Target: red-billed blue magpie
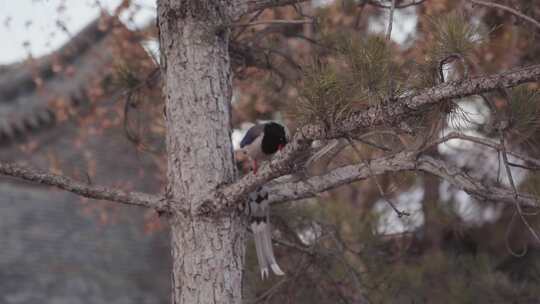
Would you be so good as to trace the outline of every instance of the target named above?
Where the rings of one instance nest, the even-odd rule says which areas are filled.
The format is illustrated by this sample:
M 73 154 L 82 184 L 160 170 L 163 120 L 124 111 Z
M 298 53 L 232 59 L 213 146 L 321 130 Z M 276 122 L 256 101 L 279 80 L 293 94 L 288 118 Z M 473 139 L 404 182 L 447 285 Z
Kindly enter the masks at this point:
M 260 187 L 256 190 L 248 195 L 248 205 L 250 213 L 250 225 L 253 232 L 258 261 L 262 279 L 264 279 L 268 276 L 271 269 L 274 274 L 279 275 L 284 275 L 276 261 L 272 247 L 271 230 L 269 218 L 269 212 L 268 193 L 264 187 Z M 241 149 L 252 163 L 252 170 L 256 174 L 259 162 L 270 159 L 272 155 L 283 148 L 288 143 L 288 133 L 286 128 L 281 124 L 274 122 L 270 122 L 262 124 L 258 124 L 250 128 L 245 135 L 240 144 Z
M 284 126 L 275 122 L 270 122 L 262 124 L 257 124 L 249 129 L 240 143 L 241 150 L 248 155 L 252 163 L 252 169 L 255 174 L 258 168 L 258 162 L 264 161 L 270 159 L 271 156 L 286 145 L 288 141 L 288 132 Z

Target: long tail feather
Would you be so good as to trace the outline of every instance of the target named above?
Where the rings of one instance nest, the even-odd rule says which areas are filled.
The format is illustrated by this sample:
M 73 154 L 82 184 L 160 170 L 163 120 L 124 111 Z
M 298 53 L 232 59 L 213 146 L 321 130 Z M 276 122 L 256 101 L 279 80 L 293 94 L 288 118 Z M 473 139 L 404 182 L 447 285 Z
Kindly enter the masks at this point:
M 268 221 L 264 227 L 263 238 L 263 252 L 266 259 L 267 264 L 269 264 L 274 274 L 279 275 L 285 275 L 285 274 L 281 269 L 277 263 L 275 257 L 273 250 L 272 242 L 271 237 L 271 229 L 270 224 Z
M 261 274 L 262 279 L 265 279 L 269 274 L 268 263 L 264 253 L 264 233 L 265 229 L 264 228 L 265 224 L 261 222 L 257 223 L 255 222 L 251 224 L 251 226 L 253 232 L 258 262 Z
M 250 220 L 254 238 L 258 261 L 262 279 L 264 279 L 269 276 L 270 268 L 275 275 L 283 275 L 285 274 L 278 265 L 275 258 L 272 245 L 269 217 L 268 194 L 265 189 L 258 189 L 258 190 L 249 194 L 248 199 L 250 213 L 251 217 Z

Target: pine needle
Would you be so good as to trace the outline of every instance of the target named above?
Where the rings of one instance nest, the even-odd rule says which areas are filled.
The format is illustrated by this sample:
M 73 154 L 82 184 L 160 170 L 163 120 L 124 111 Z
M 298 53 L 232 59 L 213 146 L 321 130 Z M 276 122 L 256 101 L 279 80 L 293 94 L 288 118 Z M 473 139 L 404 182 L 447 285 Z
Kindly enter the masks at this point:
M 480 42 L 485 40 L 484 35 L 480 30 L 478 26 L 471 24 L 465 16 L 459 13 L 454 12 L 431 20 L 432 30 L 434 35 L 433 44 L 431 47 L 432 59 L 438 61 L 458 53 L 464 58 L 468 58 L 473 50 Z
M 510 116 L 509 123 L 509 130 L 522 140 L 525 140 L 537 132 L 540 128 L 540 90 L 534 89 L 530 89 L 526 84 L 512 89 L 509 93 L 509 112 Z
M 340 75 L 334 67 L 323 63 L 319 60 L 315 60 L 313 64 L 305 68 L 301 88 L 299 89 L 300 97 L 293 106 L 289 114 L 304 124 L 316 122 L 323 123 L 329 127 L 333 125 L 336 121 L 343 119 L 350 113 L 352 96 L 351 83 L 345 75 Z
M 382 37 L 375 36 L 371 36 L 364 40 L 350 39 L 341 43 L 340 51 L 345 58 L 351 69 L 353 79 L 358 87 L 368 97 L 370 104 L 378 103 L 386 99 L 393 93 L 390 87 L 390 82 L 391 72 L 394 70 L 392 60 L 393 54 L 387 43 Z

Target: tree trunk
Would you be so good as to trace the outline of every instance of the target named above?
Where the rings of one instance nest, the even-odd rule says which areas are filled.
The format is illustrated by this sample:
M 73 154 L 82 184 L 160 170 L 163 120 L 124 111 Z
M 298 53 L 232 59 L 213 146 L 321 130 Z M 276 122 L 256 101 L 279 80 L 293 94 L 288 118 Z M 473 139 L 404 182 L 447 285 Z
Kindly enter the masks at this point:
M 244 227 L 238 213 L 211 219 L 197 216 L 194 211 L 205 194 L 222 184 L 233 182 L 235 175 L 232 144 L 230 138 L 230 101 L 232 92 L 230 62 L 228 51 L 229 29 L 221 27 L 228 21 L 228 1 L 194 0 L 158 0 L 158 18 L 160 37 L 161 62 L 165 81 L 164 93 L 166 101 L 168 170 L 168 186 L 174 199 L 189 205 L 190 214 L 183 215 L 179 206 L 174 206 L 171 218 L 171 243 L 173 263 L 172 284 L 172 303 L 241 303 L 242 272 L 244 263 Z

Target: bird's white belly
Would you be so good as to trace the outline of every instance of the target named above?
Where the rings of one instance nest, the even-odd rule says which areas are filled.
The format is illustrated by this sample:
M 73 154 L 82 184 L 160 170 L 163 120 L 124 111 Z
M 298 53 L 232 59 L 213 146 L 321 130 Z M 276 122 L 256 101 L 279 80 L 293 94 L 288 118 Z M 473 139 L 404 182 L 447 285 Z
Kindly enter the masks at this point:
M 260 161 L 264 161 L 270 159 L 271 155 L 264 154 L 261 147 L 262 143 L 262 136 L 259 136 L 254 142 L 247 146 L 245 148 L 250 158 L 260 162 Z

